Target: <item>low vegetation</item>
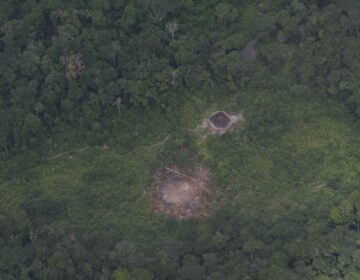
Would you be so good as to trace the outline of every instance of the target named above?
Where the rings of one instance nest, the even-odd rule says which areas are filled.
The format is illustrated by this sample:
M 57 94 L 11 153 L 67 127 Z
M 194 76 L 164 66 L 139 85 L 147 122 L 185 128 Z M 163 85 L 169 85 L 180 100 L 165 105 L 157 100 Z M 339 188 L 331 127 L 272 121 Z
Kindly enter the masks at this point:
M 0 279 L 26 279 L 199 280 L 249 279 L 257 280 L 288 279 L 345 280 L 360 279 L 360 199 L 358 188 L 360 159 L 358 68 L 360 64 L 358 53 L 360 23 L 357 16 L 360 8 L 357 1 L 308 0 L 248 1 L 111 1 L 5 1 L 0 6 Z M 195 128 L 215 111 L 225 111 L 231 116 L 242 112 L 241 122 L 225 134 L 203 137 Z M 249 60 L 244 57 L 244 47 L 254 38 L 256 55 Z

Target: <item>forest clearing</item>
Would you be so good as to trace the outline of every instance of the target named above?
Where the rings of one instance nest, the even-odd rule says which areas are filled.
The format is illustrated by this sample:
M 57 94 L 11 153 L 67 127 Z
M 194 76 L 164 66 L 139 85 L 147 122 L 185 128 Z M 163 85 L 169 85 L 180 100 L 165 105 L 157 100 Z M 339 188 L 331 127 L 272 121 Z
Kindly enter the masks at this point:
M 360 280 L 360 96 L 359 85 L 360 55 L 360 2 L 353 0 L 280 0 L 268 1 L 108 0 L 56 0 L 21 1 L 3 0 L 0 6 L 0 279 L 13 280 L 281 280 Z

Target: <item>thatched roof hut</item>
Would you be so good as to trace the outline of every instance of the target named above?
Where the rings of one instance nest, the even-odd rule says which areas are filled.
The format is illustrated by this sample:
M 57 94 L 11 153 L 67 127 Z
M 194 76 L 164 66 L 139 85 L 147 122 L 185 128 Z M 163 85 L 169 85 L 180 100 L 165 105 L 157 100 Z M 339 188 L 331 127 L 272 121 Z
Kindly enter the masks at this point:
M 231 118 L 226 112 L 222 111 L 216 111 L 218 112 L 214 112 L 208 119 L 208 122 L 212 129 L 216 130 L 217 131 L 224 131 L 228 129 L 233 123 Z

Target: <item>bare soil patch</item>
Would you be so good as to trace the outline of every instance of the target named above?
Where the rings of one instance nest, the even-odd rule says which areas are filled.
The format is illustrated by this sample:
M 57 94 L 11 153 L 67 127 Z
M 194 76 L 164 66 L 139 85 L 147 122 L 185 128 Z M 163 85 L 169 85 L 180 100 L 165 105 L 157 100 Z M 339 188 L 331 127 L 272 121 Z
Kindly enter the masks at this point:
M 199 166 L 191 170 L 180 170 L 176 167 L 170 168 L 165 168 L 165 170 L 156 172 L 155 179 L 158 185 L 152 194 L 152 209 L 157 213 L 161 213 L 169 215 L 181 220 L 185 219 L 207 217 L 207 211 L 206 207 L 210 200 L 210 182 L 208 170 L 204 166 Z

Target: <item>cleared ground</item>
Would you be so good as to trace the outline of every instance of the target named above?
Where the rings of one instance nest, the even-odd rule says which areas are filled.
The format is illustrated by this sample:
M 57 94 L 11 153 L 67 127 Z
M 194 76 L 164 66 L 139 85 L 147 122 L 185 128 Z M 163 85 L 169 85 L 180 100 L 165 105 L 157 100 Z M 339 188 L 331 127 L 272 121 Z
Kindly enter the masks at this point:
M 210 200 L 209 197 L 210 190 L 208 170 L 204 167 L 197 167 L 193 170 L 181 171 L 176 168 L 167 168 L 166 171 L 161 172 L 159 177 L 156 180 L 158 181 L 158 185 L 153 193 L 152 206 L 155 212 L 170 215 L 180 220 L 184 219 L 197 218 L 207 216 L 206 206 Z

